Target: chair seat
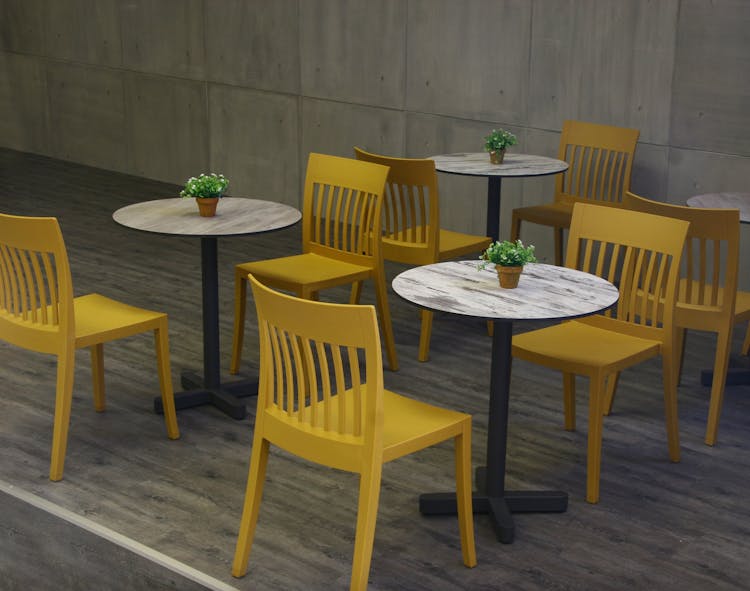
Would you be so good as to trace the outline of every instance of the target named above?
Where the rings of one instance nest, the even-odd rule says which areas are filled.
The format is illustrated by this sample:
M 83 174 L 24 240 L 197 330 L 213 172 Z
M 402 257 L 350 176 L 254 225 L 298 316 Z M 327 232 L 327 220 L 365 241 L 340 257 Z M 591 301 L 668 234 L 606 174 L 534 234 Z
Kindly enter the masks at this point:
M 279 288 L 297 292 L 302 285 L 313 291 L 337 285 L 341 285 L 367 279 L 372 275 L 372 268 L 351 263 L 311 253 L 252 262 L 237 265 L 236 269 L 246 274 L 251 273 L 264 283 L 270 284 Z
M 93 344 L 102 343 L 143 332 L 162 319 L 166 319 L 166 314 L 129 305 L 98 294 L 94 293 L 74 298 L 76 348 L 84 348 Z
M 513 336 L 512 347 L 513 356 L 540 364 L 548 367 L 578 374 L 591 375 L 593 371 L 602 370 L 609 373 L 623 369 L 652 357 L 661 349 L 659 341 L 632 336 L 604 329 L 578 321 L 571 321 Z
M 465 255 L 474 252 L 479 253 L 485 250 L 491 241 L 489 237 L 480 236 L 462 233 L 444 229 L 440 229 L 439 234 L 439 256 L 440 260 L 446 260 Z
M 569 228 L 571 222 L 573 205 L 565 203 L 559 203 L 555 203 L 515 208 L 513 211 L 513 216 L 525 221 L 537 224 L 562 228 Z

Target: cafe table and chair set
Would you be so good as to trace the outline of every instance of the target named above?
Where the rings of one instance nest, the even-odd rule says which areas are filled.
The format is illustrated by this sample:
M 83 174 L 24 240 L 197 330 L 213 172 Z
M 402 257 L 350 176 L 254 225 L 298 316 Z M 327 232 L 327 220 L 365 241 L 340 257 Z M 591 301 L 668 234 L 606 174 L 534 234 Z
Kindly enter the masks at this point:
M 75 350 L 90 349 L 95 411 L 105 411 L 103 358 L 105 342 L 144 332 L 153 332 L 161 395 L 153 402 L 164 416 L 168 438 L 179 439 L 176 410 L 210 403 L 235 420 L 247 417 L 245 396 L 258 394 L 247 488 L 231 573 L 239 578 L 247 572 L 271 446 L 316 463 L 359 474 L 359 491 L 350 588 L 366 589 L 372 553 L 383 464 L 450 439 L 455 446 L 455 484 L 452 492 L 425 492 L 418 501 L 421 514 L 457 514 L 463 565 L 477 565 L 472 513 L 487 513 L 498 541 L 510 544 L 514 538 L 513 512 L 565 512 L 569 496 L 563 491 L 512 491 L 505 488 L 511 368 L 514 357 L 561 372 L 565 429 L 575 430 L 576 376 L 589 377 L 586 501 L 599 503 L 603 421 L 614 404 L 619 373 L 654 357 L 661 360 L 668 459 L 680 461 L 677 391 L 687 328 L 718 333 L 705 442 L 716 444 L 733 325 L 750 319 L 750 295 L 737 289 L 740 216 L 727 197 L 724 206 L 699 202 L 686 207 L 647 200 L 628 191 L 638 130 L 566 120 L 557 159 L 509 152 L 502 164 L 492 164 L 486 154 L 444 154 L 422 159 L 390 157 L 355 148 L 353 158 L 309 154 L 301 212 L 287 205 L 255 199 L 224 197 L 215 217 L 199 217 L 191 199 L 159 199 L 125 206 L 112 214 L 117 224 L 140 231 L 200 237 L 204 363 L 202 374 L 182 372 L 181 391 L 173 393 L 166 314 L 142 309 L 96 294 L 75 297 L 65 245 L 58 220 L 0 214 L 0 338 L 16 346 L 57 356 L 57 375 L 49 478 L 62 480 L 71 411 Z M 393 278 L 392 290 L 420 312 L 419 361 L 428 361 L 434 312 L 487 321 L 492 328 L 486 462 L 476 469 L 472 488 L 471 416 L 388 390 L 384 382 L 383 350 L 389 370 L 399 369 L 384 266 L 386 260 L 410 267 Z M 302 244 L 298 255 L 235 265 L 235 308 L 230 373 L 237 374 L 241 364 L 248 294 L 251 290 L 258 321 L 260 359 L 258 379 L 222 381 L 220 374 L 217 238 L 275 231 L 301 222 Z M 554 202 L 514 209 L 510 238 L 519 239 L 522 221 L 553 227 L 555 264 L 527 263 L 516 289 L 500 288 L 494 269 L 478 269 L 478 255 L 498 238 L 502 178 L 556 175 Z M 438 172 L 488 178 L 486 236 L 467 234 L 441 228 Z M 321 290 L 350 285 L 350 303 L 319 302 Z M 376 306 L 359 304 L 364 281 L 374 286 Z M 512 334 L 516 321 L 541 324 L 535 330 Z M 563 230 L 569 233 L 563 262 Z M 750 330 L 742 352 L 750 348 Z

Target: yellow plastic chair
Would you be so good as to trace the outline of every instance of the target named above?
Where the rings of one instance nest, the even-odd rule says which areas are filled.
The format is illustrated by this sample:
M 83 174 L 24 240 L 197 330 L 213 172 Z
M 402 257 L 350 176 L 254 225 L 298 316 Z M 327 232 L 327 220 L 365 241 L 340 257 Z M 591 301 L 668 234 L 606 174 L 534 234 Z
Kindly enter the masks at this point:
M 522 221 L 554 227 L 555 265 L 562 265 L 563 249 L 563 231 L 570 227 L 573 205 L 578 202 L 591 203 L 614 206 L 620 206 L 625 191 L 629 190 L 633 160 L 639 134 L 639 130 L 577 121 L 564 121 L 557 158 L 570 164 L 568 170 L 556 176 L 554 202 L 550 204 L 544 204 L 517 208 L 512 211 L 511 241 L 519 239 Z
M 674 463 L 680 459 L 676 388 L 679 354 L 674 316 L 679 267 L 689 222 L 621 209 L 587 204 L 575 204 L 565 265 L 601 276 L 618 286 L 620 296 L 615 310 L 513 336 L 512 353 L 514 357 L 559 370 L 563 373 L 565 424 L 567 430 L 575 430 L 575 375 L 587 376 L 590 380 L 587 476 L 586 501 L 598 503 L 601 456 L 603 416 L 607 380 L 620 371 L 654 357 L 662 358 L 664 399 L 669 456 Z
M 468 567 L 476 566 L 471 493 L 471 416 L 420 402 L 384 389 L 381 350 L 375 310 L 372 306 L 322 303 L 296 298 L 271 290 L 249 275 L 257 310 L 260 339 L 260 381 L 247 487 L 232 572 L 235 577 L 245 576 L 257 520 L 271 444 L 313 462 L 360 475 L 359 496 L 351 582 L 352 591 L 367 588 L 378 506 L 382 464 L 449 439 L 455 441 L 456 487 L 460 537 L 464 564 Z
M 96 411 L 105 411 L 105 395 L 103 361 L 103 343 L 153 329 L 155 337 L 157 362 L 167 433 L 170 440 L 179 438 L 171 379 L 166 315 L 126 305 L 95 293 L 74 298 L 70 268 L 62 235 L 57 220 L 51 217 L 23 217 L 0 214 L 0 339 L 26 349 L 57 356 L 56 397 L 50 471 L 50 480 L 62 480 L 70 419 L 74 376 L 75 350 L 86 347 L 91 350 L 94 404 Z
M 690 223 L 685 249 L 674 320 L 679 329 L 678 336 L 681 350 L 683 350 L 685 329 L 708 331 L 717 333 L 717 340 L 705 443 L 713 446 L 716 442 L 719 422 L 726 380 L 734 324 L 750 320 L 750 293 L 737 291 L 740 227 L 739 210 L 693 208 L 649 200 L 628 192 L 622 203 L 628 209 L 685 220 Z M 605 411 L 611 411 L 613 387 Z
M 302 223 L 303 254 L 236 265 L 235 271 L 235 313 L 232 358 L 229 373 L 238 374 L 243 344 L 246 308 L 247 276 L 250 272 L 262 282 L 273 287 L 292 292 L 303 299 L 317 299 L 319 290 L 349 284 L 354 285 L 366 279 L 373 279 L 380 323 L 383 332 L 390 370 L 396 371 L 398 366 L 383 263 L 381 234 L 383 194 L 388 171 L 386 167 L 347 158 L 311 153 L 309 157 L 304 192 Z
M 452 231 L 440 227 L 438 184 L 434 161 L 430 159 L 414 159 L 398 158 L 376 155 L 354 147 L 357 159 L 388 166 L 389 170 L 384 203 L 383 241 L 383 256 L 385 260 L 411 265 L 425 265 L 484 251 L 491 242 L 491 238 Z M 421 326 L 419 352 L 419 361 L 428 361 L 433 315 L 432 311 L 420 310 Z

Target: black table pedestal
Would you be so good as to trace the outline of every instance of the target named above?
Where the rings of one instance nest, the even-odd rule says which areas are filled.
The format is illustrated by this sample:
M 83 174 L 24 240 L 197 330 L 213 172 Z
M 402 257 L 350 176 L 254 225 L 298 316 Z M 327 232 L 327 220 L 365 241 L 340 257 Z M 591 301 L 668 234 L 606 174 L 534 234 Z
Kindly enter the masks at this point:
M 512 352 L 512 322 L 495 321 L 493 335 L 487 444 L 487 466 L 476 470 L 476 483 L 478 492 L 472 495 L 474 513 L 489 514 L 498 540 L 502 543 L 512 543 L 514 538 L 513 512 L 563 512 L 567 510 L 568 494 L 560 491 L 506 491 L 504 485 L 506 466 L 507 433 Z M 419 505 L 421 514 L 456 514 L 456 493 L 430 493 L 421 495 Z
M 257 394 L 257 380 L 243 380 L 222 384 L 220 377 L 220 359 L 217 238 L 213 236 L 202 236 L 201 244 L 204 373 L 202 378 L 194 372 L 183 371 L 181 375 L 181 383 L 183 391 L 175 393 L 175 408 L 179 410 L 207 404 L 211 404 L 232 418 L 240 420 L 247 416 L 246 404 L 239 398 Z M 154 408 L 157 413 L 163 413 L 162 399 L 158 396 L 154 401 Z

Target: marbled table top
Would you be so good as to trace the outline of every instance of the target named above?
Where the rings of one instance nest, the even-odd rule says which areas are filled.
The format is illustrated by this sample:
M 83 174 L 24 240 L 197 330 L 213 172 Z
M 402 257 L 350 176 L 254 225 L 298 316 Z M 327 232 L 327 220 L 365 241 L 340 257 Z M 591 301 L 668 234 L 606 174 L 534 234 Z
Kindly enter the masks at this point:
M 692 207 L 714 208 L 725 209 L 739 209 L 740 213 L 740 221 L 746 223 L 750 223 L 750 193 L 726 192 L 728 193 L 718 193 L 697 195 L 689 198 L 686 203 Z
M 618 299 L 618 290 L 609 282 L 597 276 L 572 269 L 544 264 L 526 264 L 520 278 L 519 286 L 513 290 L 500 288 L 494 264 L 483 270 L 478 270 L 478 260 L 439 263 L 413 268 L 398 275 L 393 281 L 393 289 L 401 297 L 424 308 L 456 314 L 495 320 L 545 320 L 569 318 L 589 315 L 612 306 Z
M 193 198 L 169 198 L 137 203 L 122 208 L 114 212 L 113 219 L 123 226 L 145 231 L 167 234 L 202 236 L 222 236 L 260 233 L 283 228 L 292 225 L 301 219 L 301 212 L 290 206 L 270 201 L 242 198 L 224 197 L 219 200 L 216 215 L 212 217 L 201 217 L 198 212 L 198 207 Z
M 479 152 L 475 153 L 460 153 L 430 156 L 435 162 L 437 171 L 474 176 L 503 176 L 513 177 L 540 176 L 554 174 L 567 170 L 569 164 L 564 161 L 548 157 L 506 152 L 503 164 L 491 164 L 488 152 Z

